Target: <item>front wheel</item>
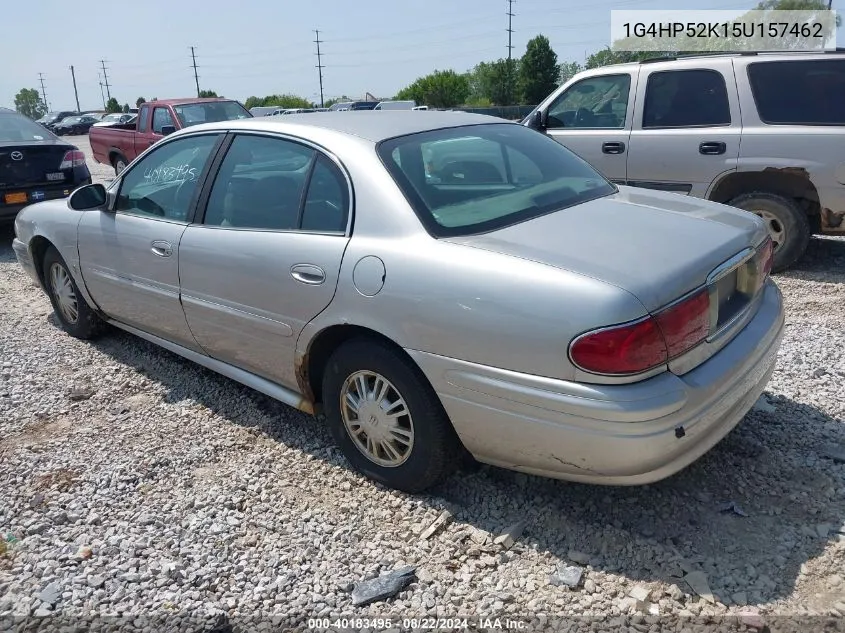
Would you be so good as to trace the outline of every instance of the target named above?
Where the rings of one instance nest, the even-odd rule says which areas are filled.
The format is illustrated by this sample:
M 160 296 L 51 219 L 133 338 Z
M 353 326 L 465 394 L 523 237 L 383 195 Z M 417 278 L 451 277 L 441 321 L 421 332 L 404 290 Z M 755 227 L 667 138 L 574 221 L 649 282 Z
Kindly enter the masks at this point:
M 442 405 L 425 377 L 412 361 L 382 342 L 365 339 L 346 342 L 331 355 L 324 373 L 322 389 L 324 411 L 330 432 L 353 467 L 368 477 L 390 487 L 412 493 L 420 492 L 441 481 L 460 465 L 461 445 Z
M 70 273 L 66 263 L 56 249 L 52 246 L 47 249 L 43 261 L 43 270 L 46 290 L 57 318 L 64 330 L 74 337 L 82 339 L 91 339 L 102 331 L 103 322 L 93 309 L 89 306 L 80 292 Z
M 809 221 L 807 215 L 793 200 L 779 195 L 763 192 L 752 192 L 735 197 L 728 204 L 755 214 L 763 219 L 772 238 L 774 247 L 773 272 L 780 272 L 794 265 L 804 254 L 808 246 L 811 233 Z

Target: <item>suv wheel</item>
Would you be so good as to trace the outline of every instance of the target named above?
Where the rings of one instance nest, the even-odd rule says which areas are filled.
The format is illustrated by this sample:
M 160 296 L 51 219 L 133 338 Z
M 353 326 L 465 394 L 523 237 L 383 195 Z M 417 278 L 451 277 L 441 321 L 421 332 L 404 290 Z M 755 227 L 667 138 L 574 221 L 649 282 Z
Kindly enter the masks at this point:
M 783 196 L 764 192 L 752 192 L 735 197 L 727 204 L 756 214 L 764 220 L 774 243 L 774 251 L 773 272 L 780 272 L 794 265 L 803 255 L 808 247 L 811 232 L 807 214 L 792 200 Z

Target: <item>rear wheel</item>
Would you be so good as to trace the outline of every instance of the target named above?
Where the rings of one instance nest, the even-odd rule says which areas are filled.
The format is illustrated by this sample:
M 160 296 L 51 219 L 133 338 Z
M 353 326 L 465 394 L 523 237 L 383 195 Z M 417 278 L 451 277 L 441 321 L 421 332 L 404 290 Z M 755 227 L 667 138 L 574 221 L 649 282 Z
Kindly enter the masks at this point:
M 410 360 L 384 343 L 375 340 L 359 339 L 342 344 L 330 357 L 323 378 L 323 404 L 329 430 L 353 467 L 367 476 L 390 487 L 412 493 L 419 492 L 440 482 L 461 464 L 462 451 L 460 442 L 438 398 L 420 370 Z
M 78 288 L 70 273 L 67 265 L 56 249 L 51 246 L 46 251 L 43 261 L 43 271 L 46 291 L 54 309 L 56 316 L 64 330 L 74 337 L 82 339 L 89 339 L 94 337 L 102 331 L 103 321 L 87 303 Z
M 128 161 L 123 156 L 119 154 L 113 157 L 113 165 L 116 175 L 120 175 L 121 172 L 127 167 Z
M 773 272 L 780 272 L 794 265 L 804 254 L 808 246 L 811 233 L 809 221 L 806 213 L 792 200 L 783 196 L 764 192 L 754 192 L 738 196 L 730 201 L 730 205 L 754 213 L 764 220 L 774 244 Z

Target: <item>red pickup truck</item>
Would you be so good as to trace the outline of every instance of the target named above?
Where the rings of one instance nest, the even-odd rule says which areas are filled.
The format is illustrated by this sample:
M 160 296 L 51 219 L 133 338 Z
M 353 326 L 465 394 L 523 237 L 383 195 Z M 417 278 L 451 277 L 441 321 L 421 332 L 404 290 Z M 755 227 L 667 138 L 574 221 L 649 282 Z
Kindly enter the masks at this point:
M 143 103 L 140 107 L 137 119 L 134 123 L 102 127 L 91 127 L 89 137 L 94 159 L 97 163 L 112 165 L 117 175 L 137 156 L 166 135 L 183 128 L 206 122 L 249 118 L 253 116 L 237 101 L 220 98 L 187 98 L 181 99 L 159 100 Z

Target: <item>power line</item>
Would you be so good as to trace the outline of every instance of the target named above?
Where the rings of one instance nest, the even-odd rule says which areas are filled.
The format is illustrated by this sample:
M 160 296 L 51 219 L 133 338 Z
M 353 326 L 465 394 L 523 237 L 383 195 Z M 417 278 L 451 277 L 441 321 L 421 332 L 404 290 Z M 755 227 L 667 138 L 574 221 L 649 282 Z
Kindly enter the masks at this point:
M 111 100 L 110 89 L 110 85 L 108 81 L 107 70 L 105 64 L 105 60 L 100 60 L 102 66 L 104 82 L 103 86 L 104 85 L 106 89 L 106 94 L 109 100 Z
M 38 73 L 42 89 L 42 98 L 45 105 L 49 110 L 49 106 L 47 102 L 46 92 L 44 84 L 44 80 L 43 75 L 42 73 Z
M 198 80 L 197 68 L 195 54 L 195 47 L 191 46 L 192 65 L 194 72 L 197 94 L 198 99 L 201 96 L 200 91 Z
M 319 38 L 319 30 L 315 30 L 316 38 L 314 42 L 316 43 L 317 50 L 316 54 L 318 58 L 318 62 L 317 67 L 319 76 L 320 96 L 320 107 L 324 109 L 323 78 L 322 71 L 324 67 L 321 62 L 321 52 L 320 47 L 321 41 Z
M 77 86 L 75 77 L 74 66 L 72 65 L 69 67 L 72 75 L 74 90 L 76 103 L 77 107 L 77 111 L 81 110 L 80 108 L 78 96 Z

